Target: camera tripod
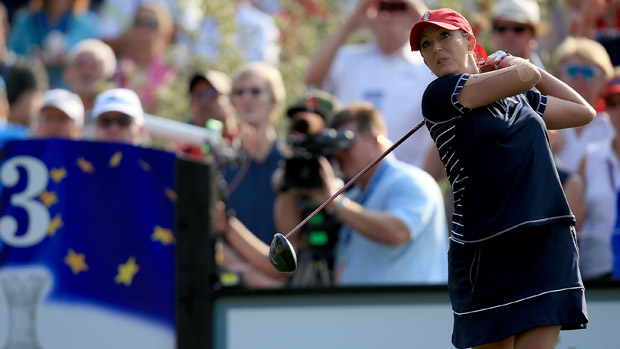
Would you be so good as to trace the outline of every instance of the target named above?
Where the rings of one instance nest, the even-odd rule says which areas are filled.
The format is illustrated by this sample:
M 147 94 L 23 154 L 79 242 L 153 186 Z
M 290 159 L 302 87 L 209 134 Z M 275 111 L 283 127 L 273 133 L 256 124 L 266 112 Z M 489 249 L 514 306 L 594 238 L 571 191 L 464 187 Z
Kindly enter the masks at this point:
M 333 285 L 333 274 L 330 268 L 327 258 L 324 253 L 313 251 L 311 247 L 308 249 L 300 250 L 298 265 L 298 270 L 292 278 L 290 283 L 291 287 L 297 288 L 306 287 L 328 287 Z

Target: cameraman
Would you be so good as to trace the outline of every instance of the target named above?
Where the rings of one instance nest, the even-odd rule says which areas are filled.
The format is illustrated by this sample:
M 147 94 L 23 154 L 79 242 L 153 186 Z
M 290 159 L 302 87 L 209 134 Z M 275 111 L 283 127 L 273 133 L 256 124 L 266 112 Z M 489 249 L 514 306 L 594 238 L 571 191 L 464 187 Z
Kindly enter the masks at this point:
M 338 102 L 334 96 L 326 92 L 314 89 L 308 91 L 301 96 L 288 108 L 286 113 L 290 120 L 288 130 L 288 140 L 292 153 L 286 160 L 284 166 L 274 174 L 274 186 L 278 191 L 275 204 L 275 217 L 278 230 L 284 234 L 300 222 L 299 217 L 306 216 L 322 203 L 313 201 L 307 194 L 307 190 L 321 186 L 321 177 L 319 173 L 319 157 L 329 157 L 333 154 L 334 143 L 338 135 L 333 133 L 325 134 L 326 126 L 332 114 L 338 107 Z M 298 270 L 291 280 L 291 286 L 310 286 L 317 283 L 327 285 L 332 284 L 333 250 L 340 224 L 333 216 L 324 211 L 318 213 L 315 219 L 307 223 L 293 241 L 297 247 L 298 263 Z
M 343 285 L 415 284 L 441 284 L 447 282 L 447 245 L 448 238 L 442 194 L 434 179 L 419 168 L 400 162 L 390 155 L 359 179 L 356 187 L 346 196 L 340 195 L 325 208 L 343 223 L 336 252 L 336 283 Z M 345 177 L 352 178 L 387 149 L 389 145 L 384 121 L 379 112 L 369 103 L 355 103 L 335 114 L 328 125 L 336 129 L 353 131 L 354 141 L 350 148 L 336 151 L 335 158 Z M 276 215 L 279 231 L 290 231 L 302 218 L 295 199 L 287 191 L 278 195 L 276 202 Z M 316 202 L 322 203 L 338 190 L 337 180 L 330 162 L 323 158 L 320 162 L 323 187 L 304 191 Z

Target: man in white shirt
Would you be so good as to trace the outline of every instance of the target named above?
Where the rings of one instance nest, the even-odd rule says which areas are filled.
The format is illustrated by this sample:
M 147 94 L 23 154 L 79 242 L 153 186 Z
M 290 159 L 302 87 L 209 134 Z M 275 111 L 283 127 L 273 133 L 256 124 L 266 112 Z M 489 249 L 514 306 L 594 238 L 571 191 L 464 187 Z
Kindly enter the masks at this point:
M 410 28 L 428 8 L 421 0 L 392 0 L 388 1 L 362 0 L 335 34 L 327 39 L 307 69 L 306 78 L 309 85 L 328 91 L 334 95 L 345 105 L 358 101 L 369 101 L 384 115 L 387 126 L 388 138 L 395 142 L 422 120 L 421 105 L 421 97 L 426 87 L 434 78 L 424 64 L 421 56 L 410 51 L 408 44 Z M 428 151 L 434 151 L 432 141 L 427 132 L 418 132 L 394 151 L 398 159 L 421 168 L 425 167 Z M 371 31 L 375 39 L 373 43 L 358 45 L 344 45 L 351 34 L 365 27 Z

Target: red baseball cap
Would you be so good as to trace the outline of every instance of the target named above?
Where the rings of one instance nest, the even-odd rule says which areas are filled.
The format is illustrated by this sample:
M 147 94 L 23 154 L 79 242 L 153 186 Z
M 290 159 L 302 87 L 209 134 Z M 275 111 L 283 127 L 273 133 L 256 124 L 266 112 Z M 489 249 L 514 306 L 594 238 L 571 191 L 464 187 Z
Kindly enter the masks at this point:
M 427 26 L 432 24 L 448 30 L 462 30 L 473 36 L 474 34 L 472 27 L 464 16 L 454 10 L 447 8 L 443 8 L 435 10 L 430 10 L 425 13 L 418 22 L 415 23 L 411 30 L 410 37 L 410 44 L 412 51 L 420 51 L 419 42 L 422 30 Z M 475 53 L 483 58 L 483 62 L 486 61 L 487 55 L 485 50 L 480 45 L 476 44 Z
M 610 98 L 612 94 L 613 95 L 616 94 L 620 94 L 620 76 L 616 76 L 610 80 L 606 86 L 603 94 L 603 98 L 606 100 Z

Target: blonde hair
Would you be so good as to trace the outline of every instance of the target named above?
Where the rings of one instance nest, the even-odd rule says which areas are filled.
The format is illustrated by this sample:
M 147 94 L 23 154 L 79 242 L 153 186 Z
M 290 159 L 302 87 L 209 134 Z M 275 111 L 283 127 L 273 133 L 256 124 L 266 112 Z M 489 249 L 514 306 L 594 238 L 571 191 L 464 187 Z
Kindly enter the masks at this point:
M 232 82 L 233 86 L 239 81 L 250 75 L 255 75 L 260 77 L 266 81 L 268 89 L 275 103 L 275 107 L 270 116 L 271 121 L 275 121 L 285 103 L 286 93 L 282 76 L 279 70 L 275 67 L 267 63 L 261 62 L 251 62 L 243 64 L 237 68 L 235 70 L 232 74 Z
M 68 57 L 68 63 L 73 64 L 78 55 L 84 52 L 91 52 L 101 63 L 104 76 L 107 79 L 111 78 L 116 71 L 117 63 L 116 57 L 111 47 L 100 40 L 96 39 L 86 39 L 77 43 L 70 51 Z
M 558 65 L 573 56 L 578 55 L 595 64 L 603 70 L 606 80 L 612 77 L 614 69 L 607 51 L 601 44 L 593 40 L 583 37 L 568 37 L 556 48 L 556 54 Z

